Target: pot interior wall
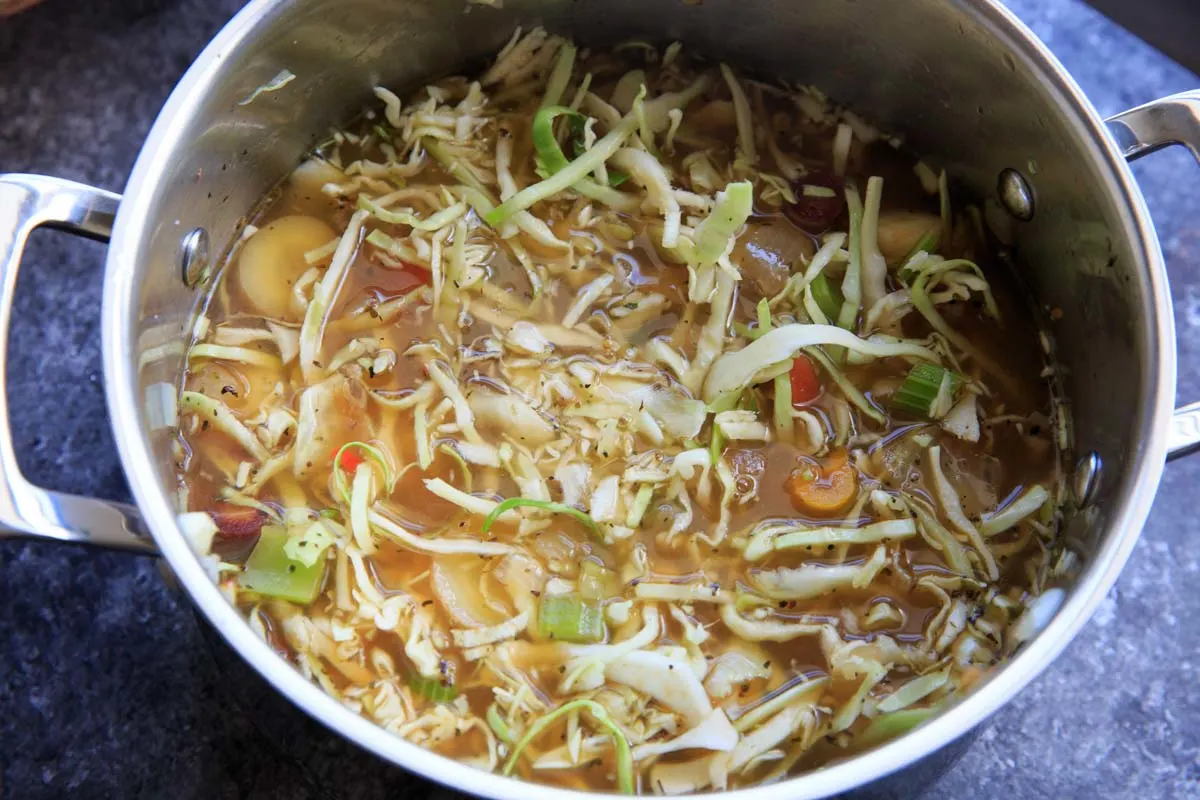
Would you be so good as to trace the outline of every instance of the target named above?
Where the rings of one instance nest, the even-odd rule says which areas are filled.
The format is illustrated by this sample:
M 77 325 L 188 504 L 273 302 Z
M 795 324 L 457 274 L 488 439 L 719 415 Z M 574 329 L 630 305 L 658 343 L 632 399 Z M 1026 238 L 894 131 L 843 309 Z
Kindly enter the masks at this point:
M 1098 502 L 1088 518 L 1069 525 L 1076 544 L 1087 555 L 1105 524 L 1111 503 L 1132 481 L 1130 463 L 1149 422 L 1143 400 L 1155 347 L 1149 269 L 1128 210 L 1114 188 L 1114 172 L 1092 144 L 1093 132 L 1070 110 L 1065 89 L 1049 79 L 1002 29 L 1000 12 L 966 0 L 907 0 L 900 10 L 894 0 L 629 0 L 506 0 L 501 9 L 437 0 L 300 0 L 261 5 L 264 14 L 240 18 L 240 43 L 215 58 L 180 113 L 159 123 L 152 155 L 163 170 L 156 184 L 132 188 L 153 193 L 154 219 L 123 222 L 143 226 L 137 252 L 122 254 L 122 269 L 136 270 L 132 358 L 142 366 L 137 396 L 153 398 L 152 384 L 178 383 L 181 348 L 204 286 L 189 290 L 180 280 L 180 240 L 195 227 L 208 231 L 214 265 L 255 205 L 331 127 L 360 112 L 378 83 L 400 91 L 496 52 L 517 25 L 542 24 L 590 45 L 634 37 L 662 44 L 674 40 L 748 71 L 816 85 L 881 128 L 902 135 L 913 150 L 946 167 L 957 186 L 994 205 L 998 173 L 1009 167 L 1021 170 L 1034 186 L 1038 210 L 1030 223 L 1011 223 L 1021 277 L 1043 309 L 1062 309 L 1061 319 L 1050 324 L 1073 414 L 1077 453 L 1096 450 L 1106 465 Z M 163 492 L 174 492 L 170 427 L 146 430 L 159 459 Z M 278 89 L 250 96 L 285 70 L 296 76 Z M 156 413 L 147 405 L 141 418 L 153 421 Z

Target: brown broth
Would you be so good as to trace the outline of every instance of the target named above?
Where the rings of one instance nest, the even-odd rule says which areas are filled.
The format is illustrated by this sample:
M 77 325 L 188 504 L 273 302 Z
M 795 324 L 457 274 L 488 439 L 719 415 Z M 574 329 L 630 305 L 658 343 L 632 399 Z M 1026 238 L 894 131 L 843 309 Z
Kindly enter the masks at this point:
M 978 302 L 956 302 L 940 308 L 948 323 L 1013 377 L 1013 390 L 989 382 L 988 413 L 1009 419 L 1040 414 L 1043 425 L 985 420 L 983 442 L 967 443 L 932 425 L 890 416 L 881 427 L 855 410 L 849 446 L 859 491 L 905 489 L 928 500 L 934 493 L 918 457 L 905 463 L 902 450 L 916 436 L 945 448 L 948 476 L 974 521 L 1025 487 L 1055 481 L 1058 460 L 1034 319 L 1000 263 L 987 257 L 986 243 L 971 241 L 959 255 L 972 255 L 983 269 L 1003 314 L 1003 324 L 988 318 Z M 630 537 L 600 544 L 579 521 L 560 515 L 523 542 L 550 574 L 575 581 L 584 558 L 597 559 L 619 573 L 630 564 L 635 548 L 644 548 L 650 568 L 640 581 L 704 581 L 732 591 L 749 591 L 751 572 L 815 564 L 856 566 L 869 560 L 877 545 L 834 546 L 781 551 L 748 566 L 738 553 L 746 532 L 765 519 L 788 518 L 815 526 L 875 521 L 869 505 L 854 519 L 798 511 L 787 489 L 789 475 L 821 464 L 809 447 L 777 441 L 731 444 L 725 454 L 740 494 L 753 498 L 733 505 L 728 538 L 714 545 L 698 540 L 721 519 L 719 492 L 693 503 L 691 523 L 670 533 L 680 503 L 658 495 Z M 416 301 L 387 324 L 373 324 L 357 310 L 383 308 L 427 284 L 427 266 L 391 266 L 378 249 L 362 242 L 339 290 L 320 352 L 326 360 L 358 337 L 369 336 L 397 356 L 393 367 L 378 372 L 351 365 L 355 381 L 396 400 L 427 381 L 423 365 L 410 346 L 443 338 L 449 318 Z M 669 261 L 660 248 L 661 218 L 651 212 L 619 217 L 636 235 L 629 243 L 597 226 L 584 231 L 567 223 L 571 203 L 542 203 L 532 211 L 562 237 L 592 243 L 594 260 L 615 275 L 615 290 L 662 294 L 666 305 L 628 337 L 632 348 L 663 335 L 690 355 L 696 351 L 697 331 L 708 311 L 687 306 L 687 269 Z M 902 620 L 845 633 L 850 640 L 886 634 L 903 644 L 918 644 L 942 605 L 937 596 L 914 582 L 920 574 L 944 573 L 944 558 L 920 536 L 887 544 L 889 563 L 867 586 L 836 589 L 813 599 L 769 604 L 778 621 L 858 619 L 881 600 L 893 604 Z M 513 304 L 506 312 L 544 323 L 561 320 L 589 276 L 524 234 L 505 240 L 485 225 L 472 228 L 468 245 L 489 247 L 490 280 Z M 434 589 L 431 569 L 453 569 L 479 590 L 498 622 L 518 612 L 490 561 L 476 556 L 431 557 L 383 538 L 365 563 L 381 596 L 408 595 L 445 632 L 460 625 Z M 480 518 L 432 494 L 424 483 L 434 477 L 464 488 L 461 463 L 439 447 L 429 469 L 406 468 L 390 492 L 381 487 L 376 498 L 403 527 L 421 536 L 481 535 Z M 250 419 L 275 392 L 280 407 L 295 411 L 308 384 L 297 364 L 274 370 L 223 360 L 193 361 L 183 387 L 223 401 L 238 418 Z M 188 511 L 219 509 L 246 456 L 235 440 L 196 416 L 187 416 L 181 433 L 186 455 L 179 482 L 188 489 Z M 863 187 L 872 174 L 884 177 L 883 208 L 938 214 L 937 197 L 926 194 L 913 172 L 914 157 L 880 141 L 852 150 L 848 177 Z M 285 470 L 260 488 L 255 499 L 273 509 L 304 508 L 345 522 L 345 511 L 329 482 L 337 440 L 305 479 Z M 773 668 L 771 679 L 747 681 L 729 702 L 745 707 L 797 676 L 825 674 L 829 667 L 817 636 L 759 644 Z M 345 230 L 354 206 L 323 194 L 302 174 L 286 184 L 254 222 L 257 227 L 298 214 L 320 219 L 335 231 Z M 782 98 L 768 93 L 757 99 L 770 117 L 787 116 L 801 137 L 781 144 L 814 173 L 830 170 L 834 128 L 807 120 Z M 404 469 L 417 459 L 413 414 L 369 401 L 357 424 Z M 712 141 L 717 163 L 730 160 L 734 133 L 722 115 L 727 92 L 719 77 L 680 131 L 679 141 Z M 513 176 L 520 187 L 537 182 L 529 124 L 538 97 L 514 98 L 481 135 L 494 138 L 498 126 L 513 132 Z M 262 314 L 235 278 L 244 267 L 235 250 L 207 312 L 213 329 L 258 326 Z M 493 700 L 494 678 L 452 644 L 438 649 L 474 717 L 484 718 Z M 578 789 L 609 788 L 616 766 L 609 753 L 571 770 L 533 771 L 524 760 L 516 772 L 525 778 Z M 902 359 L 888 358 L 844 371 L 889 416 L 888 394 L 909 371 Z M 724 628 L 716 605 L 695 602 L 684 607 L 711 634 L 700 650 L 712 657 L 737 638 Z M 520 485 L 498 468 L 471 466 L 474 493 L 495 500 L 521 495 Z M 749 225 L 785 226 L 808 257 L 820 242 L 761 198 Z M 403 676 L 415 670 L 402 638 L 389 630 L 368 634 L 363 650 L 382 649 Z M 468 393 L 506 382 L 498 361 L 480 359 L 455 376 Z M 440 752 L 465 759 L 487 751 L 483 735 L 474 731 L 422 742 Z M 547 703 L 558 703 L 559 666 L 535 658 L 524 666 L 525 675 Z M 732 322 L 753 327 L 757 302 L 773 294 L 749 278 L 738 289 Z M 296 656 L 263 598 L 241 590 L 237 604 L 268 619 L 270 641 L 279 651 Z M 322 594 L 305 613 L 315 618 L 345 618 L 335 599 L 338 568 L 331 559 Z M 807 407 L 831 428 L 846 400 L 824 374 L 822 395 Z M 1004 560 L 1000 587 L 1027 588 L 1025 560 L 1043 556 L 1032 546 Z M 473 318 L 454 331 L 463 351 L 483 347 L 494 326 Z M 592 481 L 624 472 L 626 455 L 595 450 Z M 513 243 L 547 266 L 550 282 L 536 294 Z M 594 84 L 603 97 L 627 67 L 607 53 L 591 57 L 598 76 L 611 67 L 613 79 Z M 822 698 L 822 707 L 835 707 L 852 695 L 858 684 L 835 675 Z M 798 769 L 814 767 L 849 752 L 822 742 L 797 761 Z M 218 535 L 216 553 L 235 564 L 244 563 L 250 544 Z M 406 185 L 437 187 L 458 183 L 442 169 L 429 165 Z M 584 319 L 598 330 L 619 323 L 620 306 L 602 304 Z M 769 382 L 748 391 L 745 401 L 769 415 L 774 392 Z M 933 331 L 917 313 L 904 317 L 902 335 L 923 340 Z M 328 680 L 339 693 L 351 690 L 356 681 L 324 657 Z M 386 155 L 375 145 L 342 148 L 342 164 L 361 157 L 381 161 Z M 685 184 L 684 158 L 696 149 L 680 143 L 665 161 Z M 485 537 L 508 543 L 522 538 L 517 526 L 500 521 Z M 688 631 L 668 617 L 662 642 L 684 643 Z M 539 739 L 542 753 L 566 735 L 561 722 Z M 369 228 L 403 239 L 408 227 L 371 221 Z M 608 627 L 610 641 L 629 635 L 639 628 L 637 621 Z M 627 581 L 609 604 L 636 597 L 636 581 Z M 500 442 L 504 427 L 480 423 L 481 436 Z M 568 350 L 553 355 L 547 370 L 582 356 Z M 880 686 L 899 686 L 910 673 L 901 670 Z M 744 785 L 770 769 L 762 768 L 736 780 Z M 246 346 L 272 355 L 269 341 Z M 703 444 L 711 437 L 711 420 L 699 435 Z M 465 84 L 446 83 L 461 98 Z M 846 230 L 845 213 L 830 227 Z M 610 353 L 591 363 L 612 364 Z M 639 452 L 652 447 L 635 436 Z M 437 210 L 412 203 L 424 215 Z M 969 378 L 987 378 L 969 366 Z M 676 752 L 664 764 L 687 759 Z M 890 289 L 902 288 L 892 271 Z

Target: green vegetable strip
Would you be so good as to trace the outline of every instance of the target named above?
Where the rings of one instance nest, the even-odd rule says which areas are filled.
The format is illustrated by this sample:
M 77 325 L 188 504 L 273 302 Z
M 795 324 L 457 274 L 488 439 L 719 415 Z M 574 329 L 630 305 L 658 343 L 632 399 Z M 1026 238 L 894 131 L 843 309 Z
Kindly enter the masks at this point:
M 353 257 L 359 246 L 360 234 L 369 212 L 359 210 L 352 215 L 340 240 L 330 265 L 322 278 L 315 286 L 301 326 L 299 344 L 300 366 L 307 384 L 317 383 L 322 376 L 322 368 L 318 366 L 323 334 L 338 293 L 350 268 Z
M 632 507 L 629 511 L 626 521 L 627 526 L 633 528 L 639 527 L 643 517 L 651 501 L 654 491 L 653 485 L 649 484 L 644 484 L 639 488 Z
M 535 160 L 542 176 L 548 177 L 561 171 L 570 163 L 562 152 L 554 132 L 554 121 L 560 116 L 567 116 L 573 131 L 578 123 L 580 131 L 586 117 L 571 109 L 559 106 L 541 108 L 535 115 L 531 128 L 536 155 Z M 587 197 L 619 210 L 632 211 L 634 203 L 629 196 L 615 191 L 612 187 L 618 186 L 629 177 L 623 173 L 613 170 L 609 174 L 609 185 L 605 186 L 588 177 L 583 178 L 571 188 Z M 581 132 L 575 140 L 575 156 L 582 156 L 585 152 Z M 492 209 L 477 209 L 477 213 L 486 216 Z
M 856 744 L 863 747 L 870 747 L 892 739 L 911 730 L 930 718 L 941 710 L 939 706 L 904 709 L 877 717 L 860 733 L 853 739 Z
M 975 361 L 982 369 L 998 379 L 1008 390 L 1016 392 L 1015 384 L 1004 369 L 996 362 L 979 350 L 947 323 L 937 310 L 927 291 L 930 273 L 921 274 L 913 283 L 910 292 L 913 306 L 926 320 L 935 331 L 945 337 L 952 345 Z
M 720 431 L 719 427 L 714 423 L 712 426 L 712 431 L 710 441 L 710 455 L 712 463 L 716 463 L 721 457 L 723 453 L 725 445 L 725 437 Z
M 560 106 L 543 106 L 535 114 L 531 128 L 532 139 L 536 154 L 537 163 L 547 176 L 556 174 L 570 163 L 559 145 L 554 132 L 554 123 L 557 118 L 565 115 L 573 122 L 584 119 L 583 115 L 568 108 Z
M 213 426 L 230 436 L 242 446 L 248 453 L 261 462 L 268 461 L 270 454 L 258 439 L 233 413 L 226 405 L 199 392 L 183 391 L 180 396 L 180 405 L 202 416 L 207 421 L 211 418 Z
M 441 443 L 437 449 L 438 451 L 444 453 L 455 462 L 463 476 L 463 490 L 470 494 L 473 490 L 472 486 L 473 482 L 471 470 L 465 460 L 455 447 L 447 443 Z
M 595 534 L 600 535 L 599 525 L 590 516 L 576 508 L 560 503 L 527 498 L 516 497 L 507 499 L 498 504 L 485 518 L 481 531 L 486 534 L 497 519 L 508 510 L 520 507 L 533 507 L 553 513 L 567 514 L 573 517 Z
M 452 684 L 444 683 L 439 677 L 428 677 L 415 674 L 409 681 L 410 688 L 420 695 L 436 703 L 447 703 L 454 699 L 458 693 L 456 687 Z
M 811 347 L 804 350 L 807 354 L 821 365 L 838 386 L 848 400 L 867 416 L 880 424 L 884 424 L 885 418 L 883 414 L 873 406 L 863 393 L 842 373 L 828 356 L 817 347 Z
M 794 436 L 794 422 L 792 418 L 792 395 L 790 373 L 795 360 L 788 360 L 787 372 L 775 377 L 773 383 L 774 389 L 773 416 L 774 428 L 781 441 L 790 442 Z M 770 331 L 771 323 L 769 300 L 762 298 L 756 308 L 760 335 Z
M 907 254 L 901 263 L 906 264 L 912 260 L 918 253 L 924 252 L 930 255 L 936 254 L 939 244 L 940 236 L 938 231 L 931 230 L 922 236 L 914 246 L 912 250 Z M 904 276 L 900 275 L 903 281 Z
M 489 726 L 498 739 L 505 744 L 511 746 L 516 743 L 517 739 L 510 727 L 501 715 L 497 704 L 494 703 L 490 705 L 486 714 L 486 719 Z
M 808 284 L 811 289 L 813 298 L 818 307 L 828 320 L 838 319 L 843 302 L 841 291 L 832 283 L 826 274 L 820 273 Z
M 775 430 L 780 439 L 785 442 L 791 441 L 794 435 L 794 421 L 791 414 L 793 402 L 790 375 L 785 374 L 777 376 L 774 380 L 774 424 Z
M 574 45 L 565 42 L 560 48 L 555 65 L 548 79 L 546 92 L 540 104 L 539 108 L 554 106 L 560 103 L 571 76 L 576 54 L 576 49 Z
M 848 183 L 845 190 L 848 209 L 850 214 L 849 237 L 849 261 L 841 288 L 844 300 L 836 320 L 838 326 L 851 331 L 855 329 L 861 301 L 862 230 L 863 206 L 857 189 Z
M 601 642 L 604 638 L 605 630 L 602 610 L 598 605 L 573 595 L 544 596 L 539 604 L 538 627 L 539 633 L 542 637 L 557 641 L 580 644 Z
M 688 261 L 696 265 L 704 266 L 714 264 L 725 252 L 752 211 L 753 199 L 753 186 L 747 181 L 729 183 L 725 190 L 717 194 L 713 209 L 705 219 L 697 225 L 694 235 L 694 250 L 688 254 Z
M 587 699 L 578 699 L 566 703 L 533 723 L 525 734 L 514 747 L 502 770 L 502 775 L 507 776 L 511 775 L 522 752 L 532 741 L 562 717 L 574 711 L 581 709 L 588 711 L 595 721 L 607 731 L 613 743 L 616 756 L 617 780 L 617 788 L 620 793 L 633 795 L 635 790 L 632 751 L 627 738 L 610 716 L 605 708 L 595 701 Z
M 883 178 L 873 175 L 868 180 L 859 240 L 860 252 L 860 282 L 864 309 L 868 310 L 886 294 L 887 263 L 878 247 L 878 225 L 883 185 Z
M 935 364 L 922 363 L 913 366 L 891 399 L 891 406 L 894 410 L 914 415 L 922 419 L 930 419 L 933 405 L 941 388 L 946 375 L 950 376 L 950 395 L 954 395 L 963 382 L 962 376 Z
M 760 333 L 767 333 L 771 328 L 771 317 L 769 303 L 767 299 L 763 297 L 756 306 L 756 317 L 759 327 Z
M 588 118 L 579 112 L 568 118 L 574 157 L 579 157 L 587 151 L 586 142 L 586 123 Z M 616 170 L 606 168 L 607 180 L 607 185 L 612 188 L 618 187 L 627 181 L 629 177 L 626 173 Z M 572 106 L 570 110 L 575 110 L 576 106 Z
M 319 593 L 325 573 L 325 561 L 321 559 L 310 565 L 288 558 L 285 548 L 289 540 L 287 529 L 281 526 L 263 526 L 258 541 L 237 578 L 238 585 L 245 590 L 266 596 L 279 598 L 304 605 L 312 603 Z
M 501 224 L 517 213 L 572 186 L 587 176 L 600 164 L 606 161 L 619 150 L 624 142 L 637 126 L 637 118 L 627 114 L 615 128 L 599 140 L 591 150 L 577 158 L 551 177 L 525 188 L 485 215 L 485 222 L 494 226 Z

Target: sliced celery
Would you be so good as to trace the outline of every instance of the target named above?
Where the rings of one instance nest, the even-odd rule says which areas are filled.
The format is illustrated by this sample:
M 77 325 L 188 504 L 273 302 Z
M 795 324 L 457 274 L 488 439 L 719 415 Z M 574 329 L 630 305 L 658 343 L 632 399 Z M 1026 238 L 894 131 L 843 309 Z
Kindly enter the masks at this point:
M 963 382 L 962 376 L 934 364 L 922 363 L 913 366 L 909 373 L 893 396 L 891 402 L 891 409 L 926 419 L 931 418 L 931 411 L 941 389 L 946 375 L 950 375 L 949 393 L 952 398 Z
M 281 526 L 263 526 L 259 539 L 237 580 L 240 587 L 245 590 L 302 604 L 312 603 L 320 591 L 325 572 L 325 560 L 321 559 L 309 566 L 289 558 L 285 550 L 289 537 L 286 529 Z
M 590 643 L 602 641 L 605 634 L 605 628 L 602 611 L 598 605 L 573 595 L 544 596 L 540 602 L 538 623 L 540 636 L 554 640 L 575 643 Z

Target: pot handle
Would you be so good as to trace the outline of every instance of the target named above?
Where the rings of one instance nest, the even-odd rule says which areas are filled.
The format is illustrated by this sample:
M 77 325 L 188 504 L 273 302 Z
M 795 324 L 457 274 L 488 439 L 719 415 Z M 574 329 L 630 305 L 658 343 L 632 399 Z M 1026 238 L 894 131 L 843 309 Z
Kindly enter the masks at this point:
M 0 174 L 0 537 L 21 536 L 85 543 L 144 553 L 157 552 L 136 508 L 127 504 L 74 495 L 34 486 L 23 476 L 16 458 L 7 404 L 7 340 L 18 271 L 25 243 L 32 230 L 43 225 L 101 241 L 109 239 L 120 199 L 119 195 L 70 181 L 34 175 Z
M 1171 145 L 1186 146 L 1200 163 L 1200 90 L 1194 90 L 1159 99 L 1116 115 L 1106 120 L 1107 125 L 1126 158 L 1132 161 Z M 1178 408 L 1173 414 L 1168 440 L 1168 461 L 1200 450 L 1200 401 Z

